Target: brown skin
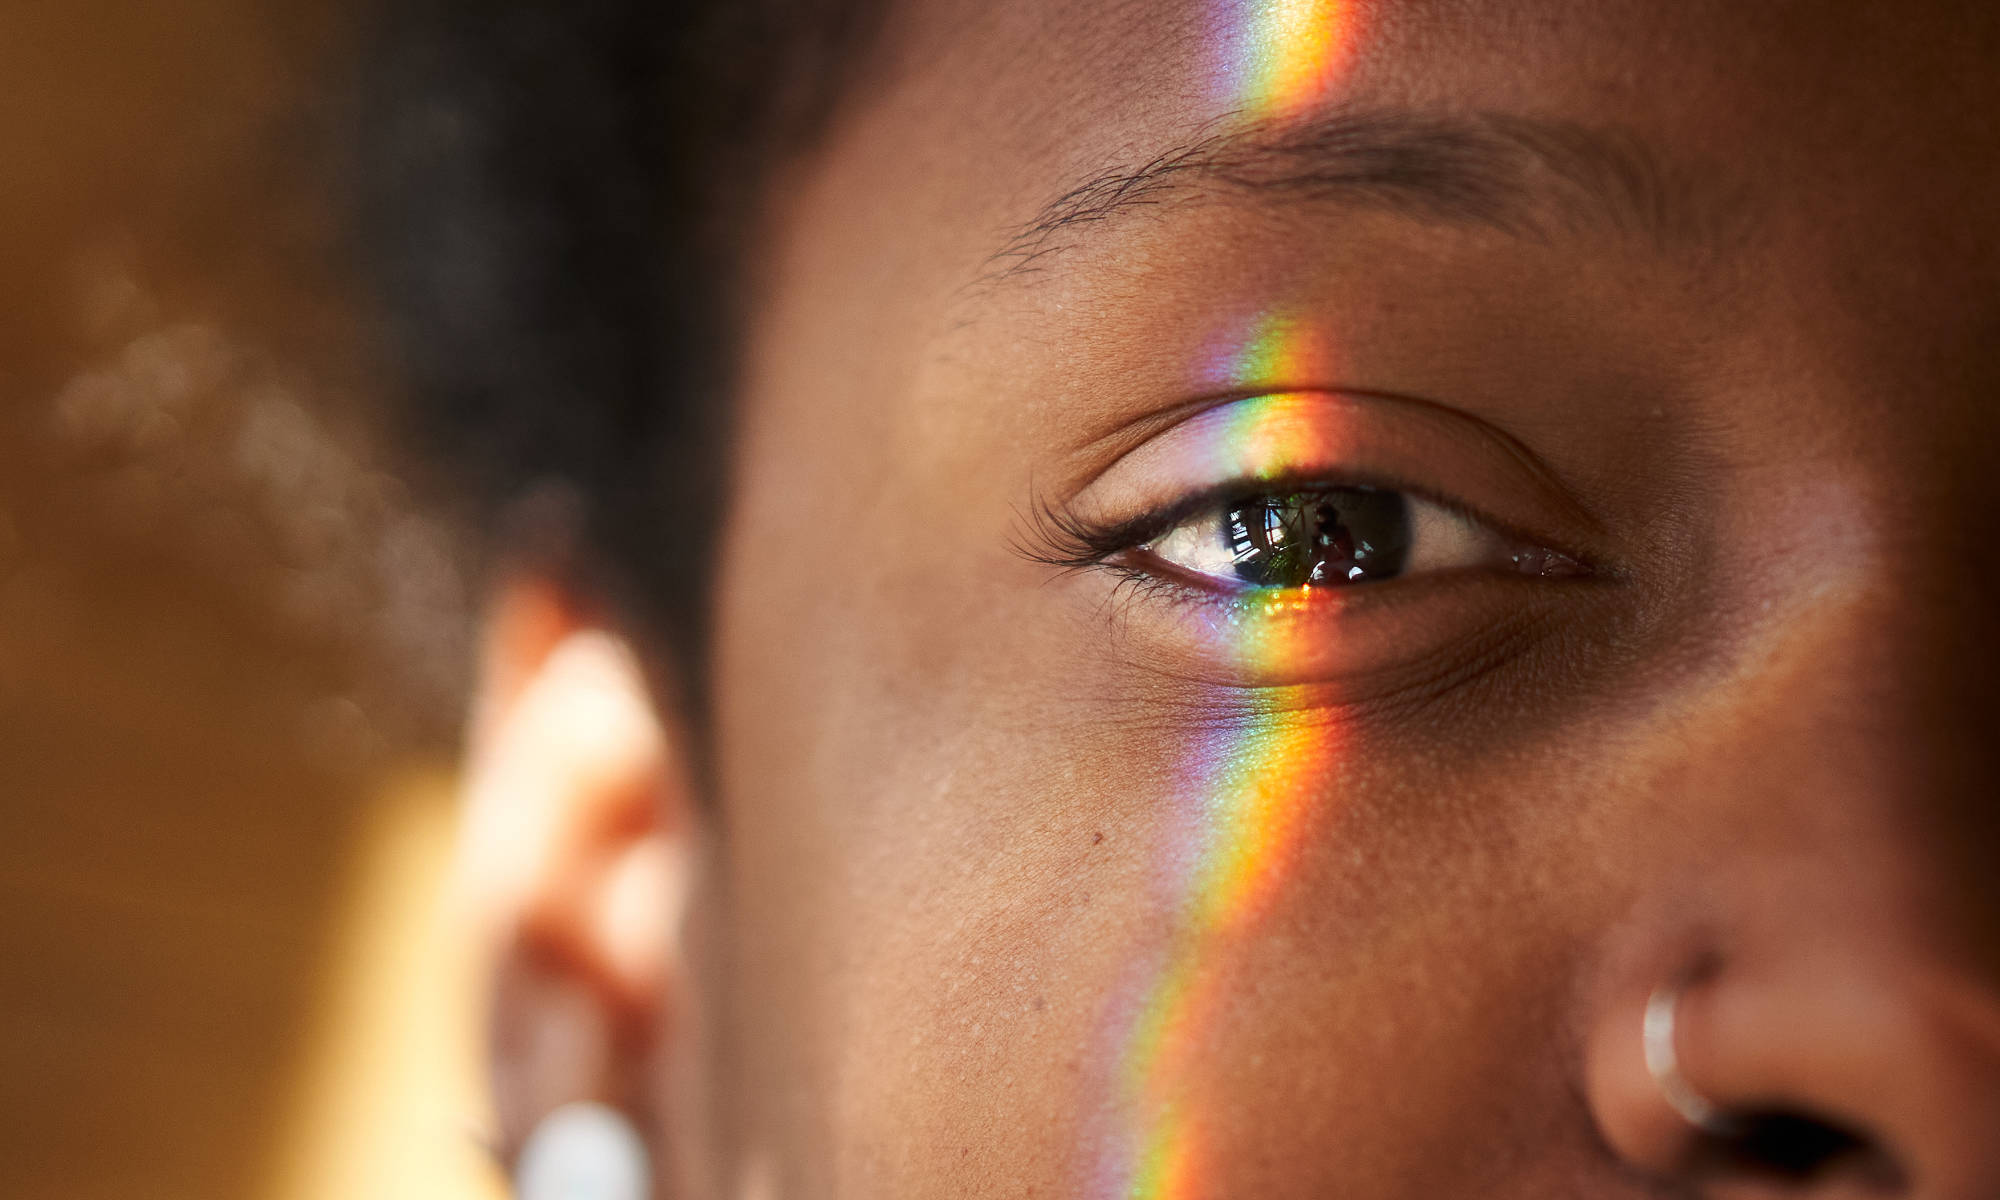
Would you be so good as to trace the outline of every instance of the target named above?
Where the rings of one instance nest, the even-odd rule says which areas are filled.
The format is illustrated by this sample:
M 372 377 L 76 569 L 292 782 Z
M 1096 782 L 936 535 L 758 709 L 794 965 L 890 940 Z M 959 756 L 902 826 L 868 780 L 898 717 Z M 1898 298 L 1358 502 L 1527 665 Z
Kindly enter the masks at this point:
M 1871 1170 L 1920 1198 L 2000 1195 L 2000 907 L 1993 884 L 1999 475 L 2000 23 L 1977 4 L 1376 3 L 1356 6 L 1354 56 L 1318 110 L 1510 114 L 1608 132 L 1654 161 L 1674 207 L 1659 223 L 1595 219 L 1548 173 L 1529 178 L 1526 229 L 1434 219 L 1380 203 L 1199 188 L 1059 236 L 1034 273 L 980 282 L 1010 231 L 1082 180 L 1234 126 L 1211 79 L 1211 5 L 940 2 L 900 12 L 866 86 L 817 152 L 774 187 L 736 443 L 737 485 L 715 583 L 713 796 L 695 797 L 686 726 L 668 715 L 660 755 L 571 745 L 546 790 L 554 817 L 533 883 L 495 890 L 508 977 L 542 976 L 589 999 L 604 1069 L 559 1083 L 502 1052 L 506 1136 L 574 1093 L 603 1093 L 646 1114 L 669 1196 L 1102 1196 L 1101 1162 L 1149 1118 L 1119 1098 L 1122 1003 L 1187 933 L 1191 909 L 1163 872 L 1199 804 L 1188 772 L 1217 734 L 1276 720 L 1332 747 L 1301 781 L 1303 833 L 1265 867 L 1266 901 L 1192 956 L 1212 998 L 1155 1083 L 1199 1131 L 1194 1196 L 1510 1197 L 1768 1194 L 1668 1108 L 1641 1061 L 1640 1014 L 1651 991 L 1700 968 L 1680 1012 L 1685 1073 L 1721 1106 L 1806 1112 L 1862 1135 L 1865 1151 L 1788 1195 L 1845 1196 Z M 1064 574 L 1019 553 L 1036 503 L 1096 505 L 1090 485 L 1205 402 L 1264 389 L 1364 396 L 1333 435 L 1385 460 L 1364 463 L 1591 563 L 1583 580 L 1484 573 L 1396 580 L 1303 619 L 1281 664 L 1258 672 L 1182 605 L 1093 569 Z M 540 736 L 516 701 L 566 634 L 599 622 L 520 587 L 496 624 L 484 761 Z M 1198 351 L 1270 310 L 1300 313 L 1317 357 L 1239 388 Z M 696 899 L 680 941 L 610 914 L 685 883 Z M 502 1028 L 575 1020 L 533 988 L 504 991 Z M 1444 439 L 1380 396 L 1415 398 L 1484 433 Z

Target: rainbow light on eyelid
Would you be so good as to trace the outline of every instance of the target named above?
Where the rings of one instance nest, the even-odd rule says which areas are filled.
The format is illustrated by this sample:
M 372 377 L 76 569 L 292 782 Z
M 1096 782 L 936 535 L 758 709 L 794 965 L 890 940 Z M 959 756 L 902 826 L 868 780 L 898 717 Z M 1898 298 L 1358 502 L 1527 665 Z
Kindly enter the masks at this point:
M 1218 0 L 1222 45 L 1229 47 L 1224 72 L 1230 105 L 1251 118 L 1281 118 L 1298 112 L 1327 95 L 1346 61 L 1353 34 L 1352 0 Z
M 1100 1196 L 1125 1200 L 1194 1200 L 1211 1181 L 1193 1068 L 1196 1055 L 1230 994 L 1227 961 L 1291 876 L 1301 846 L 1324 812 L 1327 782 L 1337 759 L 1339 738 L 1309 710 L 1279 693 L 1267 710 L 1236 724 L 1225 723 L 1192 753 L 1180 791 L 1182 828 L 1161 871 L 1178 910 L 1176 929 L 1164 956 L 1114 1012 L 1116 1107 L 1123 1120 L 1101 1165 Z M 1277 470 L 1300 456 L 1309 428 L 1296 419 L 1296 396 L 1281 393 L 1234 402 L 1217 428 L 1216 460 L 1268 462 Z M 1276 317 L 1259 322 L 1228 366 L 1233 379 L 1275 381 L 1311 366 L 1301 322 Z M 1247 666 L 1271 669 L 1298 658 L 1300 624 L 1282 618 L 1302 602 L 1297 593 L 1279 593 L 1261 607 L 1253 601 L 1232 628 Z

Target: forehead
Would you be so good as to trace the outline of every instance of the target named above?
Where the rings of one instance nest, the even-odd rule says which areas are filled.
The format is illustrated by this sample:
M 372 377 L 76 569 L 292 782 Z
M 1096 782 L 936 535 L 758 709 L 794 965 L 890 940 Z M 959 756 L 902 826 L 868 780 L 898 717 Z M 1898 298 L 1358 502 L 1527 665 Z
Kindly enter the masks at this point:
M 1087 173 L 1101 163 L 1164 147 L 1213 122 L 1301 113 L 1325 103 L 1546 114 L 1633 128 L 1692 158 L 1705 150 L 1718 159 L 1755 145 L 1772 175 L 1812 161 L 1916 162 L 1993 177 L 1985 162 L 1945 161 L 1940 152 L 1992 151 L 1991 104 L 2000 19 L 1959 3 L 1653 3 L 1628 0 L 1149 0 L 1145 3 L 1038 0 L 1002 5 L 926 0 L 898 10 L 877 81 L 876 118 L 895 128 L 906 158 L 941 190 L 958 174 L 996 200 Z
M 1152 304 L 1221 307 L 1233 287 L 1246 305 L 1310 304 L 1320 280 L 1416 276 L 1431 264 L 1443 279 L 1589 295 L 1592 272 L 1649 301 L 1672 292 L 1683 313 L 1760 308 L 1769 337 L 1753 353 L 1856 357 L 1811 368 L 1891 379 L 1979 340 L 1999 316 L 1997 104 L 2000 19 L 1970 4 L 1656 3 L 1615 0 L 1033 0 L 999 5 L 930 0 L 896 8 L 877 56 L 827 141 L 773 192 L 769 270 L 749 353 L 748 424 L 805 429 L 830 421 L 900 467 L 920 469 L 945 423 L 956 445 L 977 445 L 979 426 L 1009 437 L 993 394 L 966 381 L 1097 349 L 1103 328 L 1140 325 Z M 1157 191 L 1145 183 L 1212 141 L 1307 129 L 1331 116 L 1465 129 L 1521 122 L 1547 145 L 1573 139 L 1615 151 L 1584 170 L 1704 235 L 1680 246 L 1546 243 L 1538 253 L 1442 264 L 1426 242 L 1398 234 L 1393 253 L 1339 257 L 1361 222 L 1311 209 L 1289 225 L 1187 213 L 1176 202 L 1216 194 L 1177 175 Z M 1071 387 L 1049 401 L 1064 423 L 1085 423 L 1090 400 Z M 1884 389 L 1849 377 L 1838 390 L 1851 408 Z M 1711 320 L 1716 338 L 1735 338 L 1737 327 Z
M 1328 111 L 1514 116 L 1614 137 L 1641 153 L 1640 164 L 1688 185 L 1687 203 L 1763 223 L 1752 235 L 1791 253 L 1790 239 L 1865 246 L 1873 258 L 1936 266 L 1981 288 L 1994 274 L 1992 201 L 2000 191 L 2000 137 L 1990 116 L 2000 95 L 2000 17 L 1962 3 L 1653 3 L 1622 0 L 1030 0 L 996 6 L 959 0 L 921 0 L 895 7 L 881 48 L 829 142 L 775 198 L 778 230 L 823 244 L 786 268 L 808 271 L 841 255 L 867 258 L 871 269 L 852 283 L 890 281 L 911 296 L 980 279 L 1065 198 L 1149 163 L 1169 160 L 1217 132 L 1256 123 L 1286 126 Z M 912 301 L 937 312 L 936 294 Z

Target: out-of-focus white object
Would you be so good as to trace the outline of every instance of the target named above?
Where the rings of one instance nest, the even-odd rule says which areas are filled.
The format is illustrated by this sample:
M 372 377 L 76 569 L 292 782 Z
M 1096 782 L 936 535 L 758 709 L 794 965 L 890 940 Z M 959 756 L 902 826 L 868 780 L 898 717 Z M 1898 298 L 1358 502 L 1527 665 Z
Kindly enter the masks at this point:
M 623 1114 L 605 1105 L 583 1101 L 556 1109 L 535 1128 L 522 1148 L 515 1174 L 516 1200 L 647 1200 L 650 1186 L 648 1152 L 633 1125 Z

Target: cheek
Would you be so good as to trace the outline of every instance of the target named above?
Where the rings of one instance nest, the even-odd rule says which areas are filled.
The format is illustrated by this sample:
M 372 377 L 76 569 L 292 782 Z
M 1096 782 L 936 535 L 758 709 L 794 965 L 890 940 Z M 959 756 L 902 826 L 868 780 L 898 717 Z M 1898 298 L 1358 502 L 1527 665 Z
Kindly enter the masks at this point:
M 776 1093 L 802 1095 L 799 1113 L 753 1115 L 766 1137 L 787 1139 L 807 1194 L 904 1195 L 1169 1195 L 1167 1181 L 1209 1178 L 1281 1195 L 1433 1172 L 1439 1191 L 1475 1172 L 1498 1140 L 1535 1135 L 1554 1115 L 1509 1112 L 1506 1097 L 1562 1094 L 1558 1079 L 1523 1083 L 1522 1071 L 1556 1071 L 1550 1056 L 1504 1058 L 1494 1048 L 1549 1043 L 1562 1010 L 1569 932 L 1604 917 L 1573 900 L 1593 887 L 1562 868 L 1575 849 L 1566 825 L 1545 818 L 1581 786 L 1558 753 L 1502 768 L 1422 754 L 1414 739 L 1319 728 L 1216 731 L 1195 709 L 1147 700 L 1147 685 L 1088 647 L 1089 635 L 987 597 L 1013 595 L 960 565 L 923 592 L 895 587 L 902 558 L 828 556 L 811 597 L 751 596 L 725 625 L 721 743 L 747 1019 L 738 1037 Z M 1439 1151 L 1438 1127 L 1478 1129 L 1451 1150 Z
M 1431 734 L 1219 717 L 1211 688 L 1173 689 L 1121 656 L 1118 629 L 1100 610 L 1060 603 L 1042 571 L 1007 550 L 1014 508 L 994 474 L 906 444 L 822 422 L 813 455 L 749 439 L 764 467 L 741 493 L 718 594 L 716 737 L 727 842 L 733 1014 L 727 1051 L 740 1142 L 788 1164 L 797 1194 L 1166 1196 L 1176 1178 L 1198 1195 L 1203 1178 L 1283 1194 L 1435 1174 L 1442 1195 L 1529 1120 L 1504 1104 L 1550 1056 L 1503 1062 L 1494 1047 L 1548 1044 L 1567 982 L 1563 930 L 1602 915 L 1571 910 L 1567 827 L 1543 819 L 1580 786 L 1555 752 L 1494 765 L 1497 745 L 1521 746 L 1520 729 L 1489 732 L 1480 751 L 1442 759 Z M 1480 1131 L 1440 1152 L 1440 1125 Z M 1565 1094 L 1554 1079 L 1532 1084 L 1539 1095 Z

